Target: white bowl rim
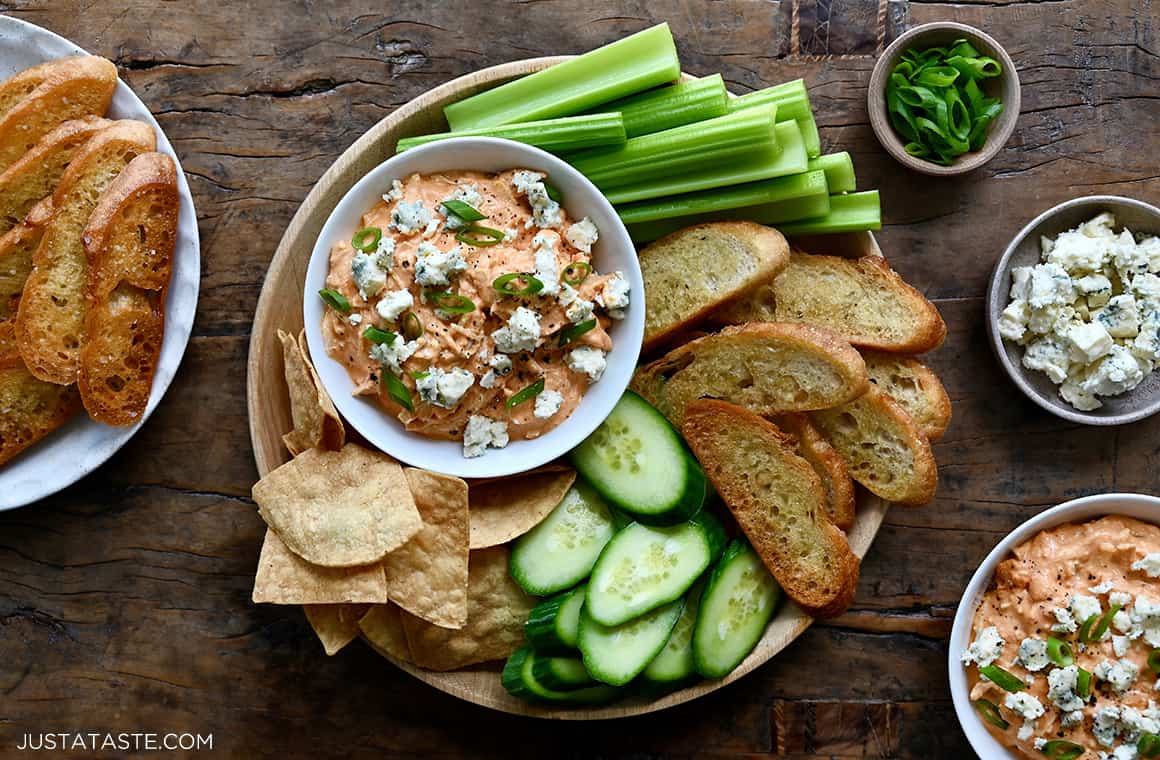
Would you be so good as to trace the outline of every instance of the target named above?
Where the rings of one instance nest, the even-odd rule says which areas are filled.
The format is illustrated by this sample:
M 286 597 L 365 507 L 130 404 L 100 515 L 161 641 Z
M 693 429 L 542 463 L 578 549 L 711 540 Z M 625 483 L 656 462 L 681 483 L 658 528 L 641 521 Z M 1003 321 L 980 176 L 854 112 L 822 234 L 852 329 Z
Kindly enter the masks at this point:
M 1007 298 L 1006 273 L 1010 261 L 1019 247 L 1038 227 L 1063 211 L 1076 207 L 1122 204 L 1136 207 L 1155 216 L 1158 222 L 1156 233 L 1160 234 L 1160 208 L 1138 199 L 1114 195 L 1091 195 L 1073 198 L 1050 207 L 1032 219 L 1014 236 L 993 268 L 984 305 L 987 329 L 993 352 L 1007 375 L 1023 394 L 1041 408 L 1063 419 L 1082 424 L 1098 426 L 1115 426 L 1139 421 L 1160 412 L 1160 397 L 1154 403 L 1129 412 L 1111 416 L 1091 414 L 1051 403 L 1022 378 L 1022 368 L 1011 366 L 1005 351 L 1003 339 L 998 333 L 997 320 L 993 316 Z
M 956 716 L 971 746 L 981 758 L 1016 757 L 994 738 L 984 726 L 970 703 L 965 670 L 960 659 L 961 653 L 969 643 L 970 630 L 978 603 L 989 584 L 997 565 L 1010 554 L 1012 549 L 1042 531 L 1071 522 L 1091 520 L 1102 516 L 1139 512 L 1128 516 L 1160 525 L 1160 498 L 1145 494 L 1117 492 L 1079 497 L 1050 508 L 1022 523 L 1000 541 L 986 556 L 970 579 L 957 608 L 948 644 L 948 667 L 949 683 Z
M 559 458 L 587 438 L 611 411 L 628 386 L 640 355 L 644 330 L 644 293 L 643 278 L 630 236 L 616 212 L 596 186 L 560 158 L 538 148 L 514 141 L 484 137 L 462 137 L 433 142 L 393 155 L 366 173 L 343 195 L 324 223 L 310 255 L 303 294 L 303 315 L 308 345 L 318 373 L 344 420 L 365 437 L 370 444 L 405 463 L 449 475 L 468 478 L 501 477 L 521 473 Z M 536 440 L 514 441 L 503 449 L 488 449 L 484 456 L 471 459 L 463 457 L 461 441 L 438 441 L 407 432 L 373 400 L 354 398 L 347 389 L 351 386 L 345 367 L 328 357 L 321 336 L 320 322 L 323 307 L 316 293 L 325 279 L 329 252 L 342 227 L 355 227 L 369 206 L 355 201 L 375 188 L 389 187 L 390 180 L 418 173 L 453 170 L 449 168 L 421 168 L 424 161 L 440 164 L 431 157 L 466 151 L 482 157 L 503 156 L 498 162 L 480 158 L 477 167 L 491 163 L 546 172 L 557 186 L 570 186 L 569 197 L 579 188 L 583 194 L 579 202 L 565 202 L 565 209 L 584 206 L 589 216 L 601 215 L 600 238 L 593 250 L 594 259 L 602 256 L 601 251 L 630 251 L 608 269 L 620 269 L 629 282 L 632 301 L 625 318 L 613 325 L 614 346 L 607 356 L 608 365 L 602 379 L 591 385 L 574 413 L 564 422 Z M 460 165 L 454 171 L 499 171 L 494 168 L 478 169 Z M 336 367 L 346 382 L 337 377 Z

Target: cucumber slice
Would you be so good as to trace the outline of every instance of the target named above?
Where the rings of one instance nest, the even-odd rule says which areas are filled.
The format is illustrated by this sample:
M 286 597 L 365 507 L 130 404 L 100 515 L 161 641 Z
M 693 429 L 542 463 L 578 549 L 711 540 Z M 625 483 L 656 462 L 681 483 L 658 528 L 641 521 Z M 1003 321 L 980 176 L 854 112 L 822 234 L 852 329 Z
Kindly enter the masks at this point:
M 548 517 L 516 541 L 510 557 L 510 569 L 513 579 L 529 594 L 543 596 L 573 587 L 589 575 L 602 549 L 615 532 L 614 521 L 609 509 L 597 492 L 586 483 L 577 481 Z
M 576 648 L 579 622 L 579 614 L 585 598 L 586 586 L 580 586 L 573 590 L 562 593 L 541 602 L 533 608 L 525 625 L 525 635 L 529 643 L 537 652 L 550 655 L 558 654 L 567 656 L 573 654 Z
M 730 544 L 710 576 L 702 596 L 693 634 L 693 657 L 697 672 L 708 678 L 721 678 L 734 670 L 757 645 L 774 613 L 782 593 L 780 588 L 759 557 L 746 541 L 737 539 Z
M 588 615 L 587 604 L 581 612 L 579 642 L 585 668 L 594 678 L 605 683 L 618 686 L 626 684 L 642 672 L 649 663 L 664 646 L 680 615 L 684 602 L 682 598 L 620 625 L 606 627 Z
M 726 542 L 724 531 L 719 521 L 711 513 L 703 512 L 690 520 L 677 526 L 659 527 L 633 523 L 617 533 L 604 549 L 593 570 L 586 594 L 585 609 L 594 620 L 608 626 L 616 626 L 672 601 L 683 595 L 720 554 Z
M 626 391 L 608 418 L 582 443 L 571 453 L 572 462 L 583 477 L 612 505 L 631 514 L 640 522 L 670 525 L 686 520 L 702 508 L 706 490 L 706 476 L 675 429 L 660 413 L 634 392 Z
M 661 691 L 681 686 L 698 676 L 694 666 L 692 641 L 701 595 L 705 584 L 703 580 L 695 584 L 686 596 L 683 610 L 667 642 L 660 652 L 649 664 L 642 673 L 642 678 L 647 685 Z
M 530 648 L 524 647 L 512 654 L 506 663 L 501 675 L 501 683 L 506 690 L 514 696 L 529 701 L 580 704 L 597 704 L 611 701 L 622 695 L 622 690 L 603 684 L 571 690 L 559 690 L 547 688 L 536 679 L 534 675 L 536 656 Z
M 537 655 L 534 662 L 532 672 L 537 682 L 549 689 L 568 690 L 592 685 L 596 682 L 588 673 L 581 660 L 574 657 L 545 657 Z

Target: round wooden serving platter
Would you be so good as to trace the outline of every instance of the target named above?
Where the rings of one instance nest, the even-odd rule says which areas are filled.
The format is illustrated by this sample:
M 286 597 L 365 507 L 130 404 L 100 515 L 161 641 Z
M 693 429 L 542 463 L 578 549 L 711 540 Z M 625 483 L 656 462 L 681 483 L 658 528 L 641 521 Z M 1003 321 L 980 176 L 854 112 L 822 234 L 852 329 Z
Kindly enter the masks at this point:
M 280 437 L 292 427 L 277 331 L 281 329 L 296 334 L 303 327 L 302 294 L 310 252 L 325 221 L 341 197 L 360 177 L 392 155 L 401 137 L 447 131 L 441 108 L 449 103 L 558 62 L 564 58 L 548 57 L 519 61 L 484 69 L 444 84 L 407 103 L 379 122 L 344 152 L 315 185 L 291 221 L 273 256 L 259 300 L 249 347 L 247 393 L 250 432 L 258 471 L 262 476 L 290 459 Z M 735 681 L 769 660 L 798 637 L 813 621 L 792 604 L 784 605 L 751 655 L 725 679 L 701 682 L 654 700 L 633 698 L 600 708 L 555 709 L 529 704 L 511 697 L 500 685 L 498 663 L 445 673 L 427 671 L 392 659 L 395 665 L 436 688 L 470 702 L 511 713 L 554 719 L 577 720 L 606 719 L 649 713 L 692 700 Z M 850 544 L 859 557 L 864 556 L 878 530 L 889 505 L 863 492 L 859 497 L 857 520 L 849 535 Z M 872 235 L 866 233 L 797 240 L 795 244 L 807 250 L 851 256 L 881 255 Z

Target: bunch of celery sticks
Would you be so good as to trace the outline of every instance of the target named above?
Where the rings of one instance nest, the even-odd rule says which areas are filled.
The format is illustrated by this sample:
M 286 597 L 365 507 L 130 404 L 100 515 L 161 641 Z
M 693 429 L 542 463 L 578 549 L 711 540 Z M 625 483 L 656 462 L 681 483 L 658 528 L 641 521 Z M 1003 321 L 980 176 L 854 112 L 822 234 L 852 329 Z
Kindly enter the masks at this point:
M 436 140 L 465 136 L 492 136 L 524 142 L 558 154 L 592 181 L 614 205 L 636 243 L 646 242 L 691 224 L 715 219 L 743 219 L 775 226 L 787 235 L 821 234 L 881 228 L 878 191 L 855 192 L 855 172 L 848 152 L 821 155 L 819 137 L 804 82 L 800 79 L 737 97 L 729 95 L 720 74 L 673 84 L 682 75 L 676 49 L 668 24 L 661 24 L 562 63 L 446 106 L 444 112 L 451 132 L 401 139 L 398 152 Z

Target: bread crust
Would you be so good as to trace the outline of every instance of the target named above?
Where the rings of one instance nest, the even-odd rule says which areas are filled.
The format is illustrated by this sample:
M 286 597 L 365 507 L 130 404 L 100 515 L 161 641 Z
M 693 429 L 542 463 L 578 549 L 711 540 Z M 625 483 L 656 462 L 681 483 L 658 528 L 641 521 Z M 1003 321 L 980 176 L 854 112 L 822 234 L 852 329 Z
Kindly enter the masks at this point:
M 913 357 L 884 352 L 862 351 L 871 380 L 902 406 L 931 442 L 937 441 L 944 435 L 952 417 L 952 407 L 948 394 L 936 373 Z M 897 375 L 912 381 L 913 389 L 898 387 L 892 378 Z
M 31 375 L 18 356 L 10 356 L 0 362 L 0 404 L 7 410 L 0 418 L 0 465 L 4 464 L 67 422 L 81 407 L 79 395 L 75 386 L 64 386 L 43 382 Z
M 798 454 L 810 464 L 819 476 L 827 497 L 827 512 L 832 522 L 843 531 L 848 531 L 853 527 L 856 514 L 856 496 L 854 486 L 844 460 L 802 412 L 773 417 L 771 421 L 784 432 L 793 437 Z

